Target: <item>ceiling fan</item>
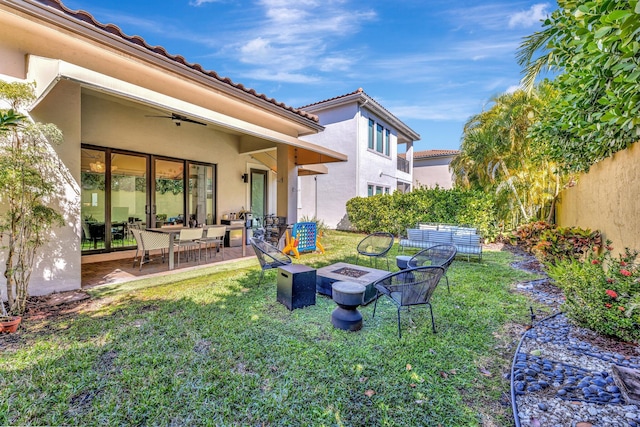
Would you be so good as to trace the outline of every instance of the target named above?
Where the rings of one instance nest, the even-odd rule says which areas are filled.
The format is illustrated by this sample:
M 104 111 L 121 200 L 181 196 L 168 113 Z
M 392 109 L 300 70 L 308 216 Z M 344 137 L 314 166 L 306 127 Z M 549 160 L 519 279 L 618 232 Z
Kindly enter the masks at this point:
M 182 122 L 192 123 L 204 126 L 206 126 L 206 123 L 203 123 L 186 117 L 175 113 L 171 113 L 171 115 L 146 115 L 146 117 L 165 118 L 170 119 L 174 122 L 176 126 L 180 126 Z

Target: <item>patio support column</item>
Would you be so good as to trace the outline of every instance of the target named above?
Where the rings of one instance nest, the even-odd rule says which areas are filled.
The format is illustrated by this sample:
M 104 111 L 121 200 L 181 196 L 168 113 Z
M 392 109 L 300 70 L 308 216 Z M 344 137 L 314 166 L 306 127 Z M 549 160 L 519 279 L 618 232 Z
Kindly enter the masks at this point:
M 296 149 L 286 145 L 282 144 L 277 147 L 277 216 L 287 216 L 287 223 L 291 224 L 297 222 L 297 202 L 298 186 L 296 158 Z

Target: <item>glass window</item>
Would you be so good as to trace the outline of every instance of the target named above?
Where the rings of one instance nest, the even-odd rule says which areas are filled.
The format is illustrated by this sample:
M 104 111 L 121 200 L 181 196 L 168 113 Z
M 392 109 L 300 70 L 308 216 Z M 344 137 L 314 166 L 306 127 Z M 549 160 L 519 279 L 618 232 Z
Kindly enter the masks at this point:
M 156 228 L 166 224 L 186 223 L 184 217 L 184 162 L 178 161 L 155 159 L 155 214 Z
M 188 212 L 190 221 L 194 219 L 198 225 L 203 224 L 210 225 L 214 223 L 213 174 L 213 167 L 204 165 L 189 164 L 189 208 Z
M 389 156 L 390 154 L 390 131 L 389 129 L 385 129 L 385 155 Z
M 371 119 L 369 119 L 368 136 L 368 148 L 370 149 L 374 149 L 374 128 L 375 122 Z
M 384 145 L 383 135 L 383 131 L 384 129 L 382 125 L 378 124 L 377 123 L 376 134 L 376 149 L 379 153 L 383 153 L 384 151 L 383 145 Z
M 383 194 L 383 187 L 380 186 L 376 186 L 376 195 Z
M 82 230 L 81 249 L 84 251 L 101 249 L 105 249 L 105 239 L 106 201 L 105 197 L 106 191 L 105 187 L 106 183 L 106 156 L 104 151 L 82 148 L 81 153 L 81 221 Z
M 368 185 L 368 197 L 370 197 L 374 195 L 374 186 L 372 185 Z

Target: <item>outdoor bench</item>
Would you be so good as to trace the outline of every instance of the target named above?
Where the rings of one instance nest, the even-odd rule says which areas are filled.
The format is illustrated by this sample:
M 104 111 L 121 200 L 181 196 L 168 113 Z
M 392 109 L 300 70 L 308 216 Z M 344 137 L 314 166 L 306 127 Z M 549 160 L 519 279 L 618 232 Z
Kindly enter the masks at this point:
M 478 256 L 480 260 L 482 256 L 482 251 L 481 236 L 475 233 L 475 229 L 464 227 L 449 226 L 449 229 L 442 230 L 427 228 L 428 229 L 414 228 L 407 229 L 407 237 L 400 239 L 399 245 L 403 253 L 406 248 L 410 248 L 425 249 L 437 245 L 444 244 L 455 245 L 458 255 L 467 255 L 468 259 L 471 255 Z

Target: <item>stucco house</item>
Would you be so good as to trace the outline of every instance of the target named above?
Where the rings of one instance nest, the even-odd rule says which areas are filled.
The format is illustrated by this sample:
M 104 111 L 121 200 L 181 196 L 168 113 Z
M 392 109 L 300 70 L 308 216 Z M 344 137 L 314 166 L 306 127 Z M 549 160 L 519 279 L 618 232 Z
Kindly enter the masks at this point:
M 28 113 L 33 120 L 57 125 L 64 133 L 64 143 L 53 148 L 63 174 L 68 178 L 57 202 L 63 207 L 66 224 L 42 250 L 31 284 L 30 295 L 37 295 L 80 288 L 82 264 L 95 254 L 115 254 L 132 249 L 121 242 L 122 225 L 136 220 L 150 225 L 160 221 L 193 217 L 203 224 L 219 223 L 223 215 L 251 208 L 256 215 L 275 213 L 294 223 L 297 218 L 298 172 L 315 173 L 322 170 L 321 164 L 347 160 L 347 155 L 302 138 L 323 130 L 317 116 L 286 105 L 234 82 L 157 46 L 151 46 L 140 37 L 124 35 L 117 25 L 98 23 L 90 13 L 70 10 L 57 0 L 0 0 L 0 80 L 36 82 L 37 99 Z M 260 158 L 272 158 L 273 164 L 267 165 Z
M 364 197 L 396 191 L 410 192 L 412 181 L 413 144 L 421 136 L 397 118 L 360 88 L 354 92 L 302 107 L 304 111 L 317 115 L 325 131 L 300 137 L 305 140 L 333 150 L 340 151 L 349 157 L 347 162 L 327 164 L 328 174 L 304 175 L 299 176 L 299 217 L 315 217 L 322 220 L 330 228 L 349 229 L 350 225 L 346 212 L 346 202 L 353 197 Z M 399 146 L 403 156 L 398 156 Z
M 422 187 L 432 188 L 438 186 L 443 189 L 451 189 L 453 186 L 453 174 L 450 168 L 450 164 L 453 159 L 459 152 L 459 150 L 426 150 L 413 153 L 413 184 L 415 188 Z

